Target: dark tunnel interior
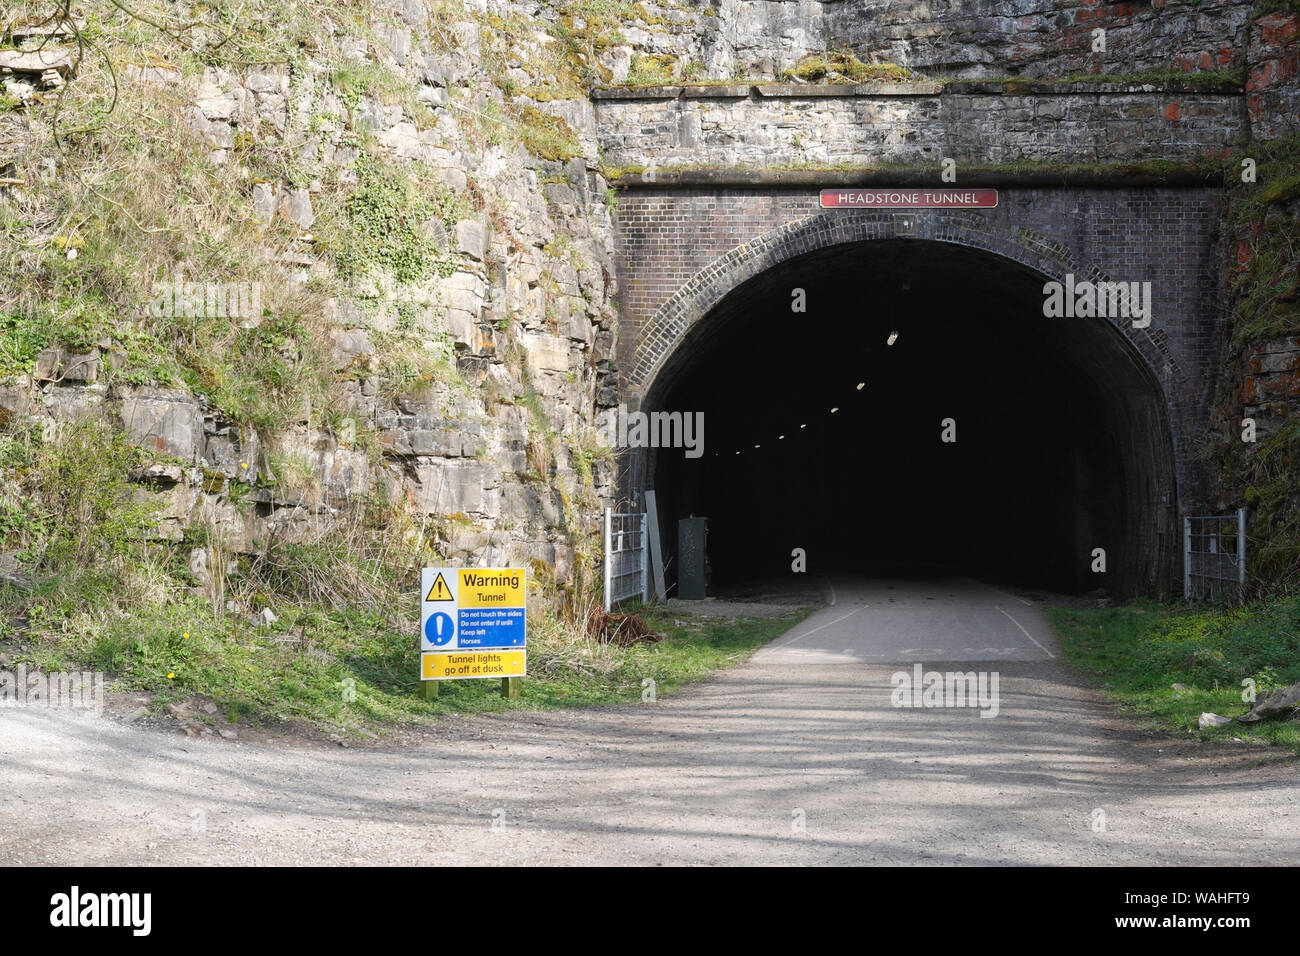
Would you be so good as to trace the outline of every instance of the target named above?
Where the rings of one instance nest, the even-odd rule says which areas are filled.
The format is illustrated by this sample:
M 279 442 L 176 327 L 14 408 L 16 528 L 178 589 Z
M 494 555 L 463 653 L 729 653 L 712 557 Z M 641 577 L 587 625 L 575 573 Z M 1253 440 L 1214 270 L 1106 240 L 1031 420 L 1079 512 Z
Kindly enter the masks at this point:
M 680 447 L 648 451 L 644 484 L 656 491 L 670 593 L 674 593 L 677 520 L 690 515 L 707 516 L 710 594 L 791 573 L 793 548 L 805 549 L 808 573 L 861 572 L 873 575 L 961 575 L 1057 592 L 1162 593 L 1169 585 L 1175 493 L 1172 445 L 1159 386 L 1129 342 L 1105 319 L 1043 317 L 1043 276 L 1006 259 L 953 244 L 893 239 L 834 247 L 785 263 L 736 288 L 692 328 L 655 378 L 641 410 L 703 412 L 703 455 L 690 459 Z M 1106 572 L 1094 572 L 1094 548 L 1105 549 Z M 796 288 L 806 295 L 806 312 L 792 311 Z M 943 442 L 946 418 L 956 441 Z

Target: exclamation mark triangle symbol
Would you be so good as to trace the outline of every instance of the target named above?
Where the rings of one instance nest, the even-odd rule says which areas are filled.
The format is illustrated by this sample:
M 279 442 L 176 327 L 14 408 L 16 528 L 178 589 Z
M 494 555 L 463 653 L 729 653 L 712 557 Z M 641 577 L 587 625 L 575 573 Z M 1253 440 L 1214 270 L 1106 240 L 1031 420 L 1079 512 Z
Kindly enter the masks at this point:
M 450 589 L 446 583 L 441 572 L 440 572 L 433 583 L 425 600 L 427 602 L 433 602 L 452 601 L 453 597 Z

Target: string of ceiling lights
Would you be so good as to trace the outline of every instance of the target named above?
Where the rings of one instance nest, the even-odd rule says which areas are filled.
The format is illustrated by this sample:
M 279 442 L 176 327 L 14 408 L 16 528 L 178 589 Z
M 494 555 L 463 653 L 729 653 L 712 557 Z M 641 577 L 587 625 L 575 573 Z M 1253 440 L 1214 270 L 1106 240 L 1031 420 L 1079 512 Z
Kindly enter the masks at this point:
M 890 332 L 886 340 L 886 346 L 892 346 L 899 340 L 899 334 L 896 330 Z M 859 392 L 863 391 L 866 385 L 865 380 L 856 384 L 855 391 Z M 840 411 L 840 406 L 832 406 L 828 413 L 833 415 Z M 798 430 L 802 431 L 808 427 L 806 421 L 798 426 Z M 777 434 L 777 440 L 782 441 L 786 439 L 786 434 Z M 742 454 L 743 449 L 735 449 L 733 453 L 737 457 Z M 761 443 L 756 443 L 751 447 L 755 450 L 761 450 Z M 719 457 L 722 453 L 714 451 L 714 457 Z

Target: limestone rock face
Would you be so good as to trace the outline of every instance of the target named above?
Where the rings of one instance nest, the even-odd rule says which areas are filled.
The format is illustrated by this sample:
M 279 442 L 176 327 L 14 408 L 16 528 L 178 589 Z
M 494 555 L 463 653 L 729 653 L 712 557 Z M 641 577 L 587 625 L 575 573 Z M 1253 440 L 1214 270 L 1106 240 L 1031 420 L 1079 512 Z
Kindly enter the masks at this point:
M 567 338 L 545 334 L 531 334 L 524 337 L 525 346 L 527 350 L 529 366 L 538 374 L 549 372 L 566 372 L 569 366 L 569 351 Z
M 482 31 L 494 21 L 474 3 L 453 22 L 441 23 L 424 0 L 398 0 L 365 25 L 339 24 L 328 34 L 331 51 L 307 48 L 293 66 L 209 67 L 194 75 L 161 67 L 130 66 L 122 78 L 181 98 L 180 113 L 246 199 L 231 219 L 260 234 L 298 233 L 292 245 L 265 248 L 265 317 L 279 314 L 268 289 L 323 281 L 330 289 L 321 348 L 333 379 L 328 410 L 306 393 L 296 413 L 290 396 L 282 422 L 261 432 L 219 406 L 222 392 L 138 385 L 117 374 L 127 363 L 126 344 L 112 339 L 84 351 L 51 348 L 37 356 L 29 375 L 0 384 L 1 414 L 29 416 L 51 429 L 92 416 L 108 416 L 147 456 L 135 478 L 139 494 L 159 508 L 159 538 L 179 541 L 198 524 L 217 537 L 226 553 L 256 551 L 270 540 L 307 541 L 334 531 L 359 501 L 375 497 L 415 511 L 448 559 L 495 565 L 544 560 L 562 583 L 573 566 L 573 537 L 596 530 L 602 498 L 613 494 L 612 465 L 597 459 L 590 479 L 579 479 L 574 454 L 588 439 L 600 400 L 611 400 L 616 319 L 611 217 L 597 146 L 595 108 L 583 94 L 533 100 L 502 92 Z M 363 183 L 366 162 L 378 159 L 389 169 L 410 169 L 419 188 L 442 203 L 412 227 L 423 243 L 423 260 L 401 274 L 381 264 L 339 283 L 335 260 L 312 232 L 328 233 L 351 189 Z M 556 42 L 539 19 L 503 68 L 519 90 L 555 80 L 537 54 Z M 577 144 L 552 160 L 526 148 L 517 118 L 525 105 Z M 7 91 L 49 85 L 13 52 Z M 200 547 L 189 552 L 190 571 L 200 583 L 213 579 L 212 552 Z M 291 175 L 249 165 L 249 156 L 263 148 L 282 158 Z M 277 356 L 292 371 L 303 359 L 290 345 Z M 611 57 L 624 76 L 633 59 L 625 49 Z M 196 264 L 180 264 L 193 282 L 209 282 Z M 539 11 L 512 0 L 508 4 L 530 21 Z M 340 60 L 365 78 L 348 85 Z M 262 326 L 261 314 L 239 326 L 246 331 Z M 642 33 L 650 44 L 662 42 L 657 30 Z
M 78 382 L 93 383 L 97 381 L 99 372 L 100 354 L 97 349 L 85 354 L 74 354 L 65 349 L 51 348 L 43 351 L 37 356 L 33 377 L 39 382 Z
M 487 244 L 487 234 L 482 224 L 471 220 L 465 220 L 456 225 L 456 237 L 459 250 L 468 257 L 479 262 L 483 260 Z
M 626 83 L 640 61 L 655 56 L 672 82 L 689 72 L 712 79 L 739 77 L 770 80 L 827 51 L 851 51 L 864 63 L 884 62 L 951 78 L 1017 75 L 1042 77 L 1092 73 L 1128 73 L 1149 70 L 1229 69 L 1241 66 L 1248 30 L 1260 28 L 1251 24 L 1252 4 L 1246 0 L 1220 0 L 1204 3 L 1176 0 L 1157 6 L 1101 11 L 1083 0 L 1044 4 L 1021 0 L 925 0 L 904 4 L 888 0 L 845 0 L 799 3 L 782 0 L 739 0 L 693 9 L 645 4 L 652 17 L 620 26 L 618 41 L 600 52 L 599 62 L 613 84 Z M 1093 50 L 1093 29 L 1106 30 L 1106 53 Z
M 120 409 L 121 424 L 132 440 L 146 449 L 190 462 L 198 461 L 202 437 L 202 415 L 198 401 L 192 394 L 183 390 L 141 387 L 133 390 L 123 396 Z

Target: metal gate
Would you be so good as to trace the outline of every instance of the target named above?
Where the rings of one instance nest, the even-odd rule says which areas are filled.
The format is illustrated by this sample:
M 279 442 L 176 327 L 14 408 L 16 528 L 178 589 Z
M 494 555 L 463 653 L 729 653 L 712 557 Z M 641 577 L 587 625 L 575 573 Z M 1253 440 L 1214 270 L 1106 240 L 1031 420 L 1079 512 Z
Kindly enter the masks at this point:
M 616 513 L 606 508 L 604 528 L 604 607 L 607 613 L 617 602 L 638 596 L 644 601 L 648 601 L 649 537 L 647 530 L 647 515 L 643 513 Z
M 1234 514 L 1214 516 L 1189 516 L 1184 518 L 1184 592 L 1186 600 L 1235 600 L 1242 596 L 1246 579 L 1246 511 L 1243 507 Z

